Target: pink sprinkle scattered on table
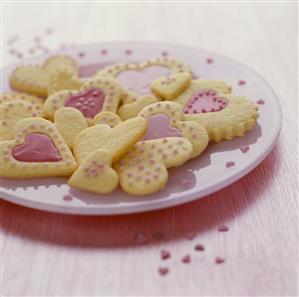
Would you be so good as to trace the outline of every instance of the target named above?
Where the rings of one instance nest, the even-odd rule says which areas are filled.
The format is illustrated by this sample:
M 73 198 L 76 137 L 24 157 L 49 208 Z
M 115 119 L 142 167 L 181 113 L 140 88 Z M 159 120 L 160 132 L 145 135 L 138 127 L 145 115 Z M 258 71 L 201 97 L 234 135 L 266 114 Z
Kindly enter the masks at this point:
M 226 162 L 226 167 L 229 168 L 235 166 L 235 162 L 231 161 L 227 161 L 229 162 Z
M 168 274 L 169 270 L 167 267 L 160 267 L 158 270 L 159 274 L 163 276 L 167 274 Z
M 194 248 L 196 251 L 204 251 L 205 249 L 205 247 L 201 244 L 196 244 Z
M 260 105 L 264 105 L 265 103 L 266 102 L 262 99 L 260 99 L 255 102 Z
M 218 229 L 219 232 L 227 232 L 229 230 L 228 226 L 227 226 L 224 224 L 220 224 L 217 229 Z
M 211 58 L 207 58 L 206 61 L 207 64 L 211 64 L 215 61 Z
M 67 194 L 68 195 L 64 195 L 63 198 L 63 200 L 68 201 L 72 201 L 73 199 L 73 197 L 72 196 Z
M 184 236 L 185 236 L 185 238 L 189 240 L 192 240 L 196 237 L 196 233 L 192 231 L 188 231 L 190 232 L 186 232 Z
M 143 244 L 147 242 L 148 240 L 146 236 L 142 233 L 136 233 L 134 237 L 135 242 L 138 244 Z
M 244 80 L 239 80 L 238 83 L 238 85 L 242 86 L 240 85 L 245 85 L 246 83 L 246 81 Z
M 192 181 L 188 179 L 183 179 L 181 182 L 182 185 L 186 188 L 188 188 L 192 186 Z
M 191 256 L 189 255 L 185 255 L 182 259 L 182 263 L 187 263 L 185 264 L 190 263 L 191 259 Z
M 166 260 L 166 259 L 170 258 L 171 255 L 169 251 L 165 250 L 161 250 L 161 251 L 160 255 L 162 260 Z
M 249 146 L 247 145 L 242 146 L 240 148 L 241 152 L 246 153 L 249 151 Z
M 225 262 L 225 259 L 220 257 L 216 257 L 215 259 L 215 263 L 217 264 L 221 264 Z

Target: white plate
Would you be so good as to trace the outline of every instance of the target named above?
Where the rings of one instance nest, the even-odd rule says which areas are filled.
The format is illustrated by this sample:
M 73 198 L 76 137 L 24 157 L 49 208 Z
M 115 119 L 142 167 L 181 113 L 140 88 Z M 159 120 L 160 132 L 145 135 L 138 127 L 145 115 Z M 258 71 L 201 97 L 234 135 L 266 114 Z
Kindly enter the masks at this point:
M 63 51 L 78 60 L 81 68 L 81 74 L 84 76 L 92 74 L 102 65 L 122 61 L 141 61 L 167 54 L 171 57 L 180 59 L 192 66 L 194 73 L 202 78 L 213 79 L 222 79 L 233 86 L 233 93 L 240 95 L 244 95 L 255 101 L 263 99 L 266 104 L 260 105 L 260 118 L 256 127 L 242 138 L 236 138 L 232 140 L 210 145 L 204 154 L 181 167 L 170 170 L 170 179 L 165 189 L 155 194 L 142 197 L 132 197 L 119 190 L 109 195 L 101 196 L 77 190 L 71 189 L 64 178 L 56 178 L 21 180 L 14 180 L 0 179 L 1 185 L 1 197 L 6 200 L 21 205 L 43 210 L 62 213 L 92 215 L 106 215 L 132 213 L 154 210 L 181 204 L 197 199 L 214 192 L 233 183 L 252 170 L 269 154 L 277 139 L 280 131 L 282 119 L 281 109 L 278 100 L 273 91 L 261 77 L 246 67 L 234 61 L 218 55 L 195 48 L 190 48 L 165 44 L 145 43 L 107 43 L 75 48 Z M 2 70 L 5 92 L 10 90 L 8 81 L 10 73 L 15 67 L 15 65 Z M 43 55 L 25 62 L 34 63 L 42 62 L 48 55 Z M 246 153 L 242 153 L 239 148 L 244 145 L 250 145 L 250 150 Z M 227 169 L 225 165 L 227 161 L 234 161 L 236 165 Z M 67 194 L 71 194 L 74 198 L 68 202 L 62 198 Z M 190 187 L 183 186 L 182 180 L 187 180 L 192 183 Z M 247 83 L 243 85 L 237 84 L 239 80 L 243 80 Z M 207 58 L 213 59 L 213 63 L 207 63 Z

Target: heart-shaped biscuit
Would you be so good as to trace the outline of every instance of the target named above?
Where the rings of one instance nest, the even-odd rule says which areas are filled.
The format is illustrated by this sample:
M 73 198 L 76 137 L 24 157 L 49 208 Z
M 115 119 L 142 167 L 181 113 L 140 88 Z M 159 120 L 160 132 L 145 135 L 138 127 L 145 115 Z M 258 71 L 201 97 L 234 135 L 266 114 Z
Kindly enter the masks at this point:
M 57 110 L 63 107 L 72 107 L 78 109 L 82 113 L 89 123 L 92 123 L 92 119 L 100 112 L 105 111 L 116 112 L 118 107 L 121 95 L 122 89 L 119 83 L 115 80 L 108 78 L 97 78 L 84 83 L 84 84 L 79 91 L 75 91 L 67 90 L 57 92 L 47 98 L 44 105 L 44 111 L 47 116 L 51 119 Z
M 24 93 L 20 93 L 13 92 L 9 93 L 5 93 L 0 96 L 0 105 L 6 103 L 10 103 L 17 100 L 20 101 L 26 102 L 31 104 L 38 112 L 42 114 L 43 112 L 42 110 L 44 102 L 43 99 L 33 95 L 29 95 Z
M 69 67 L 60 67 L 52 72 L 50 76 L 49 75 L 48 88 L 48 96 L 62 90 L 79 90 L 82 86 L 86 80 L 82 79 L 77 76 L 77 72 L 72 68 L 68 66 Z
M 0 123 L 0 141 L 8 140 L 13 139 L 14 135 L 14 131 L 13 126 L 19 121 L 25 118 L 32 117 L 42 117 L 41 110 L 36 108 L 36 106 L 26 101 L 20 100 L 10 100 L 0 105 L 1 122 Z
M 116 114 L 111 112 L 105 112 L 105 111 L 98 114 L 94 117 L 93 122 L 94 125 L 99 124 L 106 124 L 112 128 L 116 126 L 117 125 L 122 122 L 121 118 Z
M 157 98 L 151 95 L 146 95 L 142 96 L 135 101 L 134 102 L 122 105 L 118 110 L 118 114 L 119 114 L 122 120 L 126 120 L 130 118 L 136 117 L 141 110 L 146 106 L 148 105 L 159 101 Z
M 4 177 L 20 179 L 25 178 L 41 177 L 60 176 L 67 176 L 73 173 L 77 169 L 77 164 L 71 152 L 56 128 L 54 124 L 47 120 L 39 118 L 27 118 L 18 122 L 14 127 L 15 133 L 15 137 L 13 140 L 1 142 L 0 153 L 0 157 L 1 169 L 0 176 Z
M 237 136 L 243 136 L 245 132 L 253 128 L 257 121 L 259 115 L 257 105 L 250 101 L 246 97 L 240 96 L 235 96 L 231 94 L 231 87 L 226 85 L 223 81 L 203 80 L 192 81 L 191 85 L 173 100 L 180 104 L 184 110 L 184 119 L 187 121 L 192 121 L 200 124 L 206 128 L 210 140 L 213 141 L 218 142 L 224 139 L 229 140 Z
M 153 193 L 161 189 L 166 185 L 168 178 L 168 173 L 167 168 L 169 168 L 182 165 L 185 162 L 190 158 L 193 150 L 192 144 L 186 139 L 179 137 L 172 137 L 170 138 L 158 139 L 138 142 L 128 154 L 115 164 L 115 168 L 119 176 L 120 184 L 124 191 L 132 195 L 144 195 Z
M 127 153 L 134 144 L 142 138 L 146 131 L 147 123 L 146 119 L 139 117 L 138 117 L 122 122 L 113 128 L 111 128 L 107 125 L 103 125 L 99 124 L 88 128 L 79 133 L 75 138 L 73 147 L 73 151 L 77 161 L 81 164 L 86 157 L 91 153 L 98 149 L 102 149 L 108 151 L 111 155 L 113 162 L 117 161 L 121 156 Z
M 52 56 L 45 61 L 43 65 L 22 65 L 16 68 L 11 76 L 10 81 L 12 87 L 17 90 L 23 91 L 27 93 L 33 94 L 44 97 L 48 96 L 48 84 L 51 73 L 60 67 L 65 66 L 70 67 L 76 74 L 78 70 L 77 64 L 70 56 Z
M 153 92 L 164 99 L 168 100 L 172 100 L 177 96 L 186 88 L 190 85 L 192 77 L 191 73 L 189 72 L 181 72 L 183 73 L 179 73 L 165 77 L 159 78 L 155 80 L 151 83 L 151 88 Z
M 118 184 L 118 176 L 115 170 L 111 167 L 112 161 L 111 155 L 109 152 L 100 149 L 90 154 L 83 162 L 80 166 L 74 173 L 71 177 L 68 182 L 69 185 L 76 188 L 100 194 L 104 194 L 112 192 L 116 188 Z
M 193 147 L 193 151 L 191 157 L 195 157 L 199 155 L 204 151 L 208 144 L 209 138 L 206 130 L 203 126 L 193 122 L 189 121 L 184 121 L 184 115 L 183 117 L 182 107 L 178 104 L 174 102 L 170 101 L 163 101 L 146 106 L 139 114 L 139 116 L 146 118 L 148 125 L 147 132 L 143 138 L 143 140 L 159 139 L 163 138 L 174 137 L 182 137 L 186 139 L 191 143 Z
M 60 109 L 55 112 L 54 117 L 54 122 L 56 127 L 65 141 L 67 145 L 71 148 L 72 148 L 75 136 L 82 131 L 88 127 L 87 121 L 84 117 L 81 112 L 74 108 L 69 107 L 65 107 Z
M 96 76 L 100 76 L 111 77 L 116 79 L 123 85 L 124 89 L 122 100 L 124 104 L 132 103 L 137 100 L 144 95 L 151 95 L 151 85 L 152 81 L 160 77 L 164 77 L 168 75 L 184 72 L 192 73 L 191 68 L 187 65 L 177 60 L 165 58 L 158 58 L 156 59 L 150 60 L 140 63 L 119 63 L 107 66 L 99 71 Z

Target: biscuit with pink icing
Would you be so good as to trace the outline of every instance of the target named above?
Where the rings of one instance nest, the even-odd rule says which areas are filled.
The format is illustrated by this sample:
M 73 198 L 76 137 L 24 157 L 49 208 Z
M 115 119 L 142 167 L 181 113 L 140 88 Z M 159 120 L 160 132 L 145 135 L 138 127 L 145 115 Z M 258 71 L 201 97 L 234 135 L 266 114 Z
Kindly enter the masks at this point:
M 63 55 L 65 56 L 53 56 L 49 58 L 41 65 L 22 65 L 16 68 L 11 76 L 10 81 L 12 87 L 17 90 L 42 97 L 46 97 L 48 94 L 48 84 L 50 75 L 57 69 L 63 66 L 70 67 L 76 74 L 78 71 L 78 66 L 75 60 L 69 56 Z
M 146 131 L 147 125 L 147 121 L 141 117 L 135 117 L 119 124 L 112 128 L 105 124 L 98 124 L 88 128 L 79 133 L 75 138 L 73 146 L 73 150 L 75 157 L 80 164 L 92 153 L 99 149 L 107 150 L 111 155 L 113 163 L 116 161 L 122 156 L 126 154 L 133 146 L 137 142 L 142 138 Z
M 124 120 L 131 118 L 136 117 L 141 110 L 146 106 L 159 101 L 159 99 L 158 99 L 152 95 L 145 95 L 143 96 L 142 96 L 135 101 L 134 102 L 122 105 L 118 110 L 118 113 L 120 117 Z
M 147 195 L 158 191 L 165 187 L 168 179 L 168 168 L 179 166 L 186 162 L 191 157 L 193 150 L 193 146 L 187 139 L 180 137 L 168 137 L 170 138 L 156 139 L 138 142 L 129 153 L 116 163 L 114 167 L 118 174 L 121 188 L 126 192 L 132 195 Z
M 67 176 L 71 175 L 77 168 L 77 164 L 71 152 L 53 123 L 47 120 L 40 118 L 27 118 L 18 122 L 14 128 L 15 135 L 13 140 L 4 141 L 0 143 L 0 161 L 1 165 L 0 176 L 10 178 L 21 179 L 38 177 Z
M 116 114 L 111 112 L 106 112 L 104 111 L 98 114 L 94 117 L 93 122 L 94 125 L 99 124 L 106 124 L 112 128 L 116 126 L 117 125 L 122 122 L 121 118 Z
M 79 90 L 86 81 L 86 80 L 82 79 L 78 77 L 78 73 L 73 68 L 68 66 L 63 66 L 65 67 L 60 67 L 52 72 L 49 77 L 48 86 L 48 96 L 62 90 Z
M 139 114 L 139 116 L 146 118 L 148 125 L 147 132 L 143 138 L 143 140 L 147 141 L 153 139 L 158 139 L 172 137 L 181 137 L 187 139 L 191 143 L 193 147 L 193 151 L 191 155 L 192 159 L 193 158 L 200 155 L 204 151 L 208 144 L 209 138 L 206 130 L 203 126 L 191 121 L 184 121 L 183 118 L 182 107 L 178 104 L 174 102 L 170 101 L 163 101 L 146 106 Z
M 111 193 L 117 187 L 118 183 L 118 176 L 115 170 L 111 167 L 112 163 L 112 159 L 111 154 L 107 151 L 99 149 L 95 151 L 88 156 L 83 162 L 80 166 L 73 174 L 67 183 L 72 187 L 91 192 L 99 194 L 104 194 Z
M 72 148 L 75 136 L 85 129 L 89 127 L 88 126 L 87 122 L 82 113 L 78 110 L 74 108 L 70 107 L 65 107 L 56 111 L 54 115 L 54 122 L 56 127 L 65 141 L 67 145 L 71 148 Z
M 190 72 L 181 72 L 183 73 L 179 73 L 171 75 L 166 77 L 158 78 L 151 83 L 151 88 L 154 93 L 160 97 L 166 100 L 172 100 L 176 97 L 185 89 L 190 85 L 192 78 L 192 76 Z
M 106 111 L 116 113 L 122 92 L 122 89 L 119 83 L 115 80 L 110 78 L 98 78 L 87 81 L 83 85 L 78 91 L 64 90 L 53 94 L 46 99 L 44 106 L 44 112 L 51 120 L 53 117 L 55 112 L 62 107 L 72 107 L 77 109 L 80 111 L 90 124 L 92 124 L 93 119 L 99 112 Z
M 8 140 L 13 139 L 14 135 L 14 125 L 19 121 L 26 118 L 31 117 L 42 117 L 41 110 L 37 108 L 37 106 L 32 104 L 27 101 L 21 100 L 8 100 L 0 105 L 0 141 Z
M 198 80 L 192 82 L 190 86 L 173 100 L 183 107 L 184 117 L 185 121 L 193 121 L 205 127 L 209 135 L 209 139 L 212 141 L 218 142 L 222 140 L 229 140 L 237 136 L 243 136 L 245 132 L 253 128 L 257 121 L 259 115 L 257 105 L 250 101 L 245 96 L 235 96 L 230 93 L 231 88 L 220 81 Z
M 173 74 L 184 72 L 192 72 L 190 67 L 180 61 L 174 59 L 162 58 L 158 58 L 139 63 L 119 63 L 108 66 L 100 70 L 97 74 L 97 76 L 102 76 L 115 78 L 121 83 L 124 88 L 122 99 L 123 103 L 126 104 L 131 103 L 137 100 L 144 95 L 152 95 L 151 86 L 152 81 L 157 78 L 162 77 Z

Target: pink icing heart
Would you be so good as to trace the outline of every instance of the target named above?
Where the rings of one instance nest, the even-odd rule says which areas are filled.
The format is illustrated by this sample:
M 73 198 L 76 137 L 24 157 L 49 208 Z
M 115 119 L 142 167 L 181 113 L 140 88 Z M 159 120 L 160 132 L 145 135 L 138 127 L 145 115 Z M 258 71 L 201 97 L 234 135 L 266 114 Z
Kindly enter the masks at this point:
M 142 69 L 138 71 L 130 70 L 124 71 L 119 73 L 116 78 L 124 85 L 130 90 L 132 90 L 139 94 L 151 94 L 151 91 L 150 86 L 152 81 L 157 78 L 160 77 L 169 75 L 170 72 L 168 68 L 163 66 L 153 65 L 155 66 L 149 66 Z
M 209 112 L 214 112 L 219 111 L 225 108 L 228 104 L 228 100 L 224 98 L 218 97 L 216 92 L 211 90 L 201 90 L 193 95 L 189 100 L 185 106 L 184 109 L 184 113 L 187 114 L 195 114 Z
M 77 95 L 72 95 L 65 100 L 64 106 L 71 107 L 78 109 L 86 118 L 92 118 L 97 114 L 102 111 L 103 106 L 105 98 L 105 93 L 100 89 L 95 88 L 91 88 L 78 93 L 75 94 Z
M 156 139 L 170 137 L 180 137 L 182 136 L 181 131 L 170 125 L 170 120 L 168 116 L 163 114 L 156 114 L 147 117 L 148 126 L 147 131 L 143 139 L 144 140 Z
M 24 162 L 53 162 L 62 160 L 61 156 L 60 156 L 59 152 L 52 141 L 49 136 L 44 134 L 38 133 L 32 133 L 27 135 L 25 139 L 25 143 L 24 143 L 13 148 L 12 153 L 13 156 L 16 160 Z

